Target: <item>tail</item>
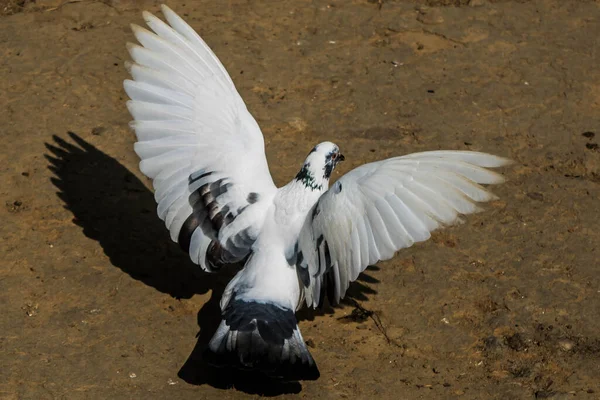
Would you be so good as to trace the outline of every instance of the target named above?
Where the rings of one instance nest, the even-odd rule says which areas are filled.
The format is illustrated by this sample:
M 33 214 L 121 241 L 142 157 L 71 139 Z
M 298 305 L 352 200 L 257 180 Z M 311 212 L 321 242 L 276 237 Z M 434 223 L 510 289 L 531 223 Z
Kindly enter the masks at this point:
M 223 319 L 217 331 L 211 340 L 205 354 L 205 359 L 210 363 L 216 366 L 231 366 L 243 369 L 259 370 L 269 376 L 286 380 L 316 380 L 320 375 L 317 366 L 305 344 L 297 324 L 294 311 L 271 303 L 248 302 L 232 298 L 223 313 Z

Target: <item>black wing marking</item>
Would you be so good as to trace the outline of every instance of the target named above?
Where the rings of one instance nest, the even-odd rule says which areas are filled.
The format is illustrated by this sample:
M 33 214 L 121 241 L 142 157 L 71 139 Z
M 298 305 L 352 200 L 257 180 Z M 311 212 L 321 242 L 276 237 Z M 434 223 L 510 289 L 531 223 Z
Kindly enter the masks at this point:
M 330 305 L 334 305 L 338 304 L 335 294 L 335 273 L 331 256 L 329 244 L 322 234 L 316 239 L 316 249 L 318 264 L 318 270 L 313 276 L 314 279 L 321 275 L 323 276 L 321 287 L 321 294 L 318 307 L 322 308 L 324 305 L 324 300 L 327 296 Z M 305 261 L 302 251 L 298 251 L 298 242 L 295 247 L 296 249 L 296 269 L 298 277 L 305 289 L 309 288 L 311 281 L 308 266 Z M 317 208 L 313 209 L 313 220 Z
M 220 231 L 230 224 L 252 204 L 256 203 L 260 198 L 259 193 L 251 192 L 246 198 L 246 204 L 238 207 L 225 203 L 223 196 L 235 186 L 226 178 L 214 179 L 215 171 L 204 172 L 200 171 L 189 176 L 189 185 L 198 187 L 190 194 L 189 201 L 193 211 L 182 226 L 178 239 L 180 246 L 184 251 L 189 252 L 192 235 L 199 227 L 211 241 L 206 254 L 207 265 L 214 269 L 218 269 L 223 265 L 238 262 L 246 257 L 255 239 L 250 233 L 249 229 L 245 229 L 228 239 L 225 245 L 221 244 L 217 239 Z

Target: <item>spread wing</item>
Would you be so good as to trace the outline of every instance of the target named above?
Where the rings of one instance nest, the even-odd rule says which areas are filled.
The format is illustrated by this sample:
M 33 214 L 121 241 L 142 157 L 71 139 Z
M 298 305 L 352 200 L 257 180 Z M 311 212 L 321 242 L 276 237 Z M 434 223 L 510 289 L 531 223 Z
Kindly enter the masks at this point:
M 391 258 L 398 249 L 409 247 L 414 243 L 427 240 L 434 229 L 456 223 L 460 215 L 478 212 L 477 202 L 485 202 L 497 198 L 478 184 L 497 184 L 505 181 L 501 175 L 486 169 L 507 165 L 511 161 L 483 153 L 463 151 L 434 151 L 413 154 L 363 165 L 346 174 L 324 193 L 307 217 L 300 234 L 297 245 L 297 269 L 299 277 L 304 287 L 307 305 L 315 307 L 320 303 L 323 289 L 327 289 L 328 297 L 333 304 L 338 303 L 345 293 L 348 287 L 368 265 Z
M 133 80 L 124 81 L 124 87 L 131 100 L 126 104 L 134 119 L 131 123 L 138 139 L 134 149 L 141 159 L 140 170 L 153 181 L 159 216 L 165 222 L 173 240 L 189 253 L 192 260 L 208 271 L 211 267 L 206 261 L 207 252 L 212 250 L 218 262 L 235 262 L 245 257 L 263 222 L 265 211 L 276 190 L 269 172 L 264 150 L 264 140 L 259 127 L 241 99 L 224 67 L 198 34 L 167 6 L 161 6 L 169 25 L 147 12 L 142 15 L 154 33 L 135 25 L 131 28 L 141 45 L 128 44 L 128 49 L 134 62 L 127 65 Z

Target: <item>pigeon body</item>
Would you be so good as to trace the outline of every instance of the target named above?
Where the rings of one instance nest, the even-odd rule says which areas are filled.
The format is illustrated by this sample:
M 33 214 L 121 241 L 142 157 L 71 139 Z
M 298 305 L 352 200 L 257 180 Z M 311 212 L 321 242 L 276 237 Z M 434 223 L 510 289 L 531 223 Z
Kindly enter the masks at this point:
M 143 18 L 154 33 L 135 25 L 131 27 L 141 45 L 127 44 L 134 62 L 126 65 L 133 78 L 123 83 L 131 100 L 127 104 L 134 119 L 131 124 L 138 139 L 134 149 L 141 159 L 140 170 L 153 181 L 159 217 L 164 220 L 173 240 L 205 271 L 216 272 L 224 265 L 245 261 L 244 266 L 228 285 L 221 300 L 222 320 L 204 355 L 213 364 L 260 370 L 271 376 L 287 379 L 317 379 L 319 372 L 298 328 L 295 313 L 304 304 L 316 308 L 326 296 L 333 305 L 339 303 L 349 286 L 367 266 L 392 257 L 396 251 L 429 238 L 432 230 L 458 222 L 460 215 L 478 211 L 477 203 L 496 198 L 479 184 L 501 184 L 502 176 L 487 169 L 509 164 L 507 159 L 483 153 L 463 151 L 435 151 L 412 154 L 363 165 L 349 172 L 329 188 L 329 179 L 337 164 L 345 159 L 336 144 L 323 142 L 312 149 L 294 179 L 280 189 L 275 186 L 268 170 L 262 133 L 240 97 L 224 67 L 196 32 L 169 8 L 162 6 L 168 25 L 146 11 Z

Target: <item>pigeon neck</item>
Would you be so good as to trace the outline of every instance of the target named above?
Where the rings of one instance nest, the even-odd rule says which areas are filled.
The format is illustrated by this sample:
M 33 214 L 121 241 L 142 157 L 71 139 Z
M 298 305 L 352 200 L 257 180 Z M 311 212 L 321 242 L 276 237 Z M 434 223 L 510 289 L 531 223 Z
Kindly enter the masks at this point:
M 321 174 L 316 174 L 314 170 L 311 168 L 311 164 L 308 162 L 303 165 L 303 166 L 296 176 L 295 180 L 303 185 L 307 189 L 313 191 L 322 191 L 327 189 L 328 184 L 328 180 Z

